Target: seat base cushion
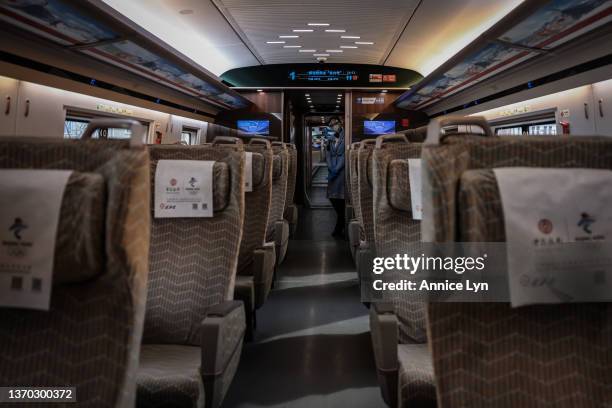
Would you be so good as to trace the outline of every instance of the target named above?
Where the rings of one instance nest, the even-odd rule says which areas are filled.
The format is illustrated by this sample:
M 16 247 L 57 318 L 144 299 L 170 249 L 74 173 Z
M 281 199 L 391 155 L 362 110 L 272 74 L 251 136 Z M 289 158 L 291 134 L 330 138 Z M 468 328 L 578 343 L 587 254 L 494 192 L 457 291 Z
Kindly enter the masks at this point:
M 399 344 L 398 349 L 399 371 L 399 407 L 436 407 L 436 393 L 432 359 L 427 344 Z
M 193 346 L 154 344 L 143 344 L 141 348 L 140 363 L 136 378 L 137 386 L 137 407 L 204 407 L 204 389 L 200 374 L 201 356 L 201 347 Z

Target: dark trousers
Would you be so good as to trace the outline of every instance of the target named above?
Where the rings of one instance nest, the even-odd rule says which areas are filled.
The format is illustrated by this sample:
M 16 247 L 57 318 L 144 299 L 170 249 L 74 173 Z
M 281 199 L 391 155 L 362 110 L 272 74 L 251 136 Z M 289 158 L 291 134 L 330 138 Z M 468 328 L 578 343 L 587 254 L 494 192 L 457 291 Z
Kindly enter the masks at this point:
M 337 214 L 337 220 L 336 225 L 334 231 L 336 233 L 343 233 L 345 226 L 345 199 L 331 198 L 330 197 L 330 201 L 334 209 Z

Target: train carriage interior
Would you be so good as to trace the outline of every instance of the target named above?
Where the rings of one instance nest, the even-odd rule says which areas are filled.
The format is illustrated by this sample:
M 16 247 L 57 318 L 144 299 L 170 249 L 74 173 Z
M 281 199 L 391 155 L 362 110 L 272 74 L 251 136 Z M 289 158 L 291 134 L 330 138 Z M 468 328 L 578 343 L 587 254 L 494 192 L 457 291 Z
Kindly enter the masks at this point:
M 612 408 L 612 0 L 599 0 L 121 0 L 0 0 L 0 406 L 236 408 L 286 407 L 419 408 L 551 407 Z

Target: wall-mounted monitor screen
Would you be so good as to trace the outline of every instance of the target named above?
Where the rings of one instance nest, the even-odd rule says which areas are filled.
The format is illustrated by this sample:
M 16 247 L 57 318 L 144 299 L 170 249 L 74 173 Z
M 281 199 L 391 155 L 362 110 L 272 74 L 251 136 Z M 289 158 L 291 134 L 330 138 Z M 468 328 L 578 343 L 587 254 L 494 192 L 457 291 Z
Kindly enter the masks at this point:
M 374 135 L 391 134 L 395 133 L 395 120 L 388 121 L 376 120 L 365 120 L 364 123 L 364 135 Z
M 249 134 L 265 135 L 269 135 L 270 128 L 270 124 L 269 120 L 237 120 L 237 126 L 238 130 L 242 131 Z

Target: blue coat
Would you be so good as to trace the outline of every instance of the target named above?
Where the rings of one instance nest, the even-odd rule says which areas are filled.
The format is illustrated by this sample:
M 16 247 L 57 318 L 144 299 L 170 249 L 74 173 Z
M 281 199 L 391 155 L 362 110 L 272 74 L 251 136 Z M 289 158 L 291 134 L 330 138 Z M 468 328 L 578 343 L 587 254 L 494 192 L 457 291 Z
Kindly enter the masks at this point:
M 345 151 L 344 130 L 341 129 L 340 136 L 337 140 L 334 136 L 328 143 L 328 148 L 326 152 L 326 160 L 328 168 L 328 177 L 327 198 L 344 199 L 345 181 Z

